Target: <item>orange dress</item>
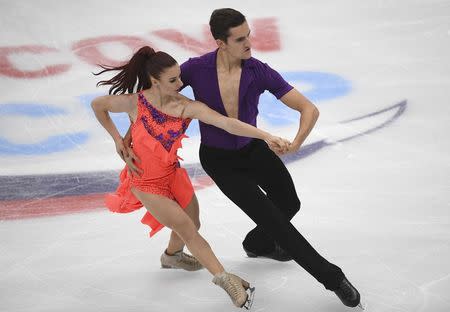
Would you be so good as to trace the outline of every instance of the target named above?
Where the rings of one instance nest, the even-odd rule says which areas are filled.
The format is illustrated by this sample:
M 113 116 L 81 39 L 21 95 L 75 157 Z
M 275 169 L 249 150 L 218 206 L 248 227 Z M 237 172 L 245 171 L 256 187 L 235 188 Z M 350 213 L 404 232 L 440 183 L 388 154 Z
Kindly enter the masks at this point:
M 132 124 L 131 131 L 133 142 L 133 152 L 140 158 L 141 162 L 137 164 L 144 171 L 140 177 L 128 174 L 127 166 L 120 172 L 120 183 L 115 193 L 106 195 L 105 203 L 109 210 L 120 213 L 126 213 L 134 211 L 142 207 L 142 203 L 131 193 L 131 187 L 147 193 L 162 195 L 176 201 L 184 210 L 190 202 L 194 194 L 194 190 L 186 170 L 180 167 L 179 162 L 181 158 L 177 156 L 177 150 L 182 147 L 181 140 L 186 137 L 185 132 L 191 120 L 168 115 L 158 110 L 149 103 L 142 92 L 138 92 L 138 111 L 136 121 Z M 147 211 L 141 221 L 151 227 L 150 237 L 163 228 L 162 224 Z

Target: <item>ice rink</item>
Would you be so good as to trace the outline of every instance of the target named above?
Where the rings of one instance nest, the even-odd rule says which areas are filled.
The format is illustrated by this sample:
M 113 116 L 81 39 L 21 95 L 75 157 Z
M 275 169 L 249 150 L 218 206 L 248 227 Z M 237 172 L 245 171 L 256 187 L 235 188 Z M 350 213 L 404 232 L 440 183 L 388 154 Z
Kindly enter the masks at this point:
M 340 266 L 360 292 L 368 312 L 450 311 L 450 78 L 450 1 L 441 0 L 243 1 L 62 1 L 0 0 L 0 312 L 74 311 L 193 311 L 237 311 L 226 294 L 213 284 L 208 271 L 191 272 L 161 269 L 159 259 L 168 241 L 170 231 L 166 228 L 151 239 L 148 235 L 148 227 L 140 223 L 144 209 L 128 214 L 113 214 L 104 207 L 103 195 L 114 190 L 123 164 L 115 152 L 114 143 L 96 120 L 89 106 L 92 97 L 107 93 L 107 88 L 96 88 L 98 63 L 113 63 L 127 59 L 136 48 L 147 44 L 171 54 L 181 63 L 189 58 L 213 50 L 215 46 L 206 26 L 213 8 L 232 7 L 246 15 L 253 34 L 253 56 L 269 64 L 316 104 L 321 113 L 318 123 L 299 152 L 284 159 L 296 185 L 303 206 L 292 222 L 324 257 Z M 198 158 L 199 136 L 197 124 L 192 124 L 180 154 L 195 186 L 199 200 L 203 234 L 227 270 L 238 273 L 257 287 L 253 312 L 296 311 L 351 311 L 293 261 L 281 263 L 266 259 L 247 258 L 240 244 L 254 223 L 218 190 L 201 168 Z M 300 117 L 266 92 L 260 99 L 258 127 L 293 140 Z M 128 116 L 118 115 L 114 119 L 123 132 L 128 128 Z

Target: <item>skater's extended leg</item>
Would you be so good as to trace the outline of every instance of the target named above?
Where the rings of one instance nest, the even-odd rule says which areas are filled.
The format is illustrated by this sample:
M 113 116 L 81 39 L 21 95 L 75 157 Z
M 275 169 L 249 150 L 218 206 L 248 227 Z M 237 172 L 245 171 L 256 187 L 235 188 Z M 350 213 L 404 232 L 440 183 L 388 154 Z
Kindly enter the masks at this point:
M 319 254 L 297 230 L 291 223 L 289 219 L 271 202 L 254 181 L 244 176 L 238 171 L 228 171 L 229 183 L 219 184 L 216 182 L 219 188 L 257 224 L 267 233 L 274 238 L 277 243 L 292 256 L 295 261 L 300 265 L 328 289 L 334 291 L 344 304 L 348 306 L 354 306 L 359 304 L 360 298 L 358 291 L 348 282 L 340 268 L 329 262 Z
M 261 190 L 254 180 L 238 171 L 227 170 L 227 175 L 223 175 L 220 181 L 211 176 L 224 194 L 228 197 L 240 208 L 259 226 L 267 233 L 277 241 L 279 245 L 289 253 L 294 259 L 299 264 L 328 289 L 333 290 L 337 288 L 339 283 L 343 277 L 342 271 L 336 266 L 330 263 L 321 256 L 296 229 L 290 222 L 290 221 L 267 197 Z
M 194 223 L 191 219 L 175 201 L 160 195 L 150 194 L 142 192 L 136 189 L 132 189 L 134 194 L 154 217 L 162 224 L 174 230 L 184 242 L 190 251 L 199 261 L 214 277 L 213 282 L 223 288 L 228 294 L 236 306 L 241 307 L 251 305 L 250 296 L 245 289 L 250 289 L 248 282 L 244 281 L 237 277 L 225 271 L 222 265 L 216 257 L 207 241 L 200 235 Z M 252 294 L 254 289 L 251 289 Z

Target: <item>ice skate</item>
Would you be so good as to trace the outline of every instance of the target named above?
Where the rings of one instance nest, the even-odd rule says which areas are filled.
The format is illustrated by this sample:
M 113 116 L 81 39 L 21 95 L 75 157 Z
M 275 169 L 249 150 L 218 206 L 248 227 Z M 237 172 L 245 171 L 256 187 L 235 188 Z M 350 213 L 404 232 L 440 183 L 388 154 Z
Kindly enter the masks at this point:
M 345 305 L 349 307 L 354 307 L 358 306 L 363 310 L 365 309 L 360 301 L 360 295 L 357 289 L 349 282 L 345 276 L 344 277 L 340 284 L 339 285 L 338 289 L 334 290 L 334 291 L 339 298 L 342 302 Z
M 241 308 L 243 307 L 248 310 L 252 307 L 253 300 L 255 288 L 253 287 L 251 288 L 248 282 L 233 274 L 227 272 L 223 272 L 220 274 L 215 275 L 213 279 L 213 283 L 221 287 L 227 292 L 231 299 L 234 305 Z
M 182 250 L 177 252 L 173 255 L 168 255 L 165 251 L 161 256 L 160 261 L 161 259 L 161 267 L 166 268 L 181 269 L 189 271 L 195 271 L 203 269 L 203 267 L 198 260 L 194 257 L 185 253 Z
M 268 258 L 282 262 L 293 260 L 293 257 L 284 250 L 276 243 L 275 242 L 274 250 L 270 252 L 262 253 L 257 253 L 252 251 L 244 246 L 243 248 L 246 253 L 248 257 L 253 258 L 261 257 L 266 258 Z

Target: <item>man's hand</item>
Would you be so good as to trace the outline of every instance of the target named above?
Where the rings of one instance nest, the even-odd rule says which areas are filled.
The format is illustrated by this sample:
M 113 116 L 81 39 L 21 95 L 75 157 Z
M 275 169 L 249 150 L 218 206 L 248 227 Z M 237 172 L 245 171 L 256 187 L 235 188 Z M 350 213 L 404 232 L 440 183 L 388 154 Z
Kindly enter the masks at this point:
M 142 176 L 143 170 L 136 165 L 136 163 L 140 163 L 141 161 L 134 153 L 132 149 L 128 149 L 128 156 L 124 158 L 124 160 L 127 165 L 128 173 L 132 175 Z
M 288 154 L 295 153 L 299 150 L 300 146 L 299 144 L 292 143 L 286 139 L 275 137 L 275 139 L 268 141 L 270 140 L 265 141 L 268 143 L 269 147 L 273 152 L 279 156 L 287 155 Z
M 291 143 L 287 148 L 279 153 L 277 153 L 279 157 L 280 156 L 285 155 L 293 153 L 295 153 L 299 150 L 300 146 L 293 143 Z
M 278 137 L 274 136 L 270 136 L 269 138 L 265 140 L 271 150 L 275 152 L 277 155 L 281 155 L 287 152 L 291 144 L 288 140 Z
M 123 137 L 123 142 L 124 146 L 128 148 L 129 149 L 131 149 L 132 145 L 131 129 L 131 126 L 130 128 L 127 132 L 124 138 Z
M 121 158 L 121 159 L 125 161 L 125 157 L 128 157 L 128 149 L 129 148 L 125 147 L 123 139 L 121 137 L 113 142 L 115 142 L 116 151 Z
M 127 164 L 128 172 L 129 174 L 133 174 L 139 176 L 143 173 L 143 170 L 136 166 L 136 163 L 140 163 L 141 161 L 134 153 L 131 147 L 131 140 L 129 136 L 127 141 L 127 137 L 123 138 L 125 139 L 119 139 L 115 141 L 116 146 L 116 150 L 119 155 L 123 161 Z

